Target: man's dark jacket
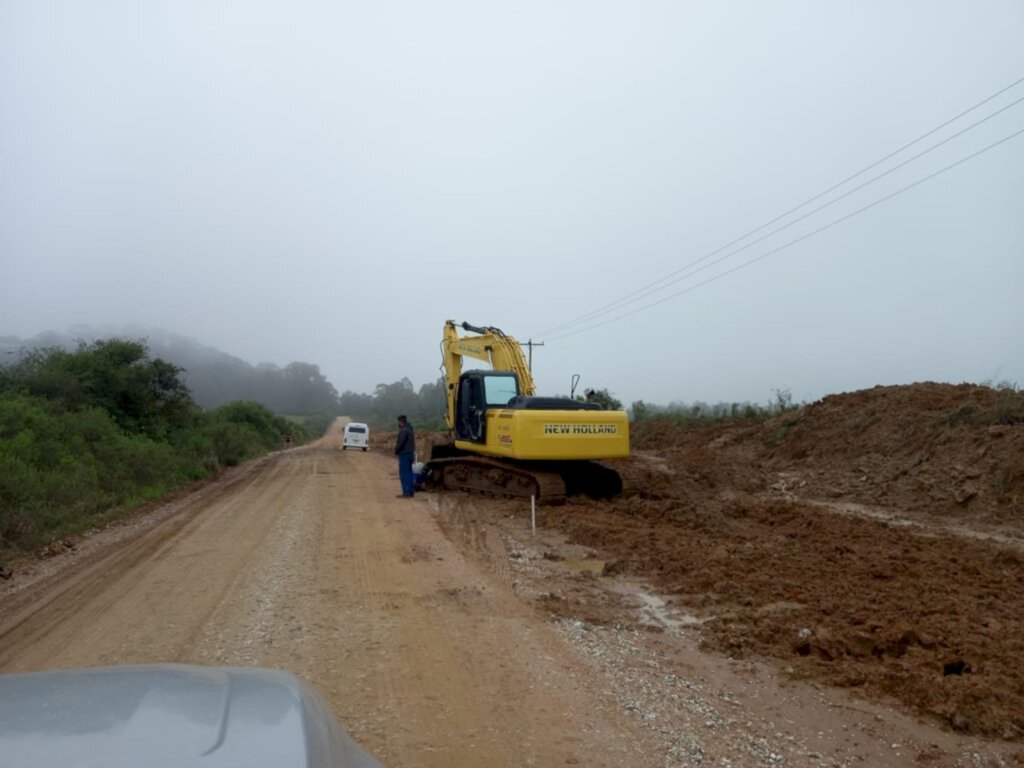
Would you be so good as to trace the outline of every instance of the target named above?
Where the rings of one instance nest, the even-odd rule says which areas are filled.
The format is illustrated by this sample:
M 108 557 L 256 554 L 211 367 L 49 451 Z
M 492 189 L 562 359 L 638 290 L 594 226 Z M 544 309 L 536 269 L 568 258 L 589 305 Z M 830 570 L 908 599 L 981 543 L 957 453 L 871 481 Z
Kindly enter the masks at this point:
M 415 453 L 415 440 L 414 431 L 411 425 L 407 424 L 399 428 L 395 448 L 395 454 L 400 455 L 404 453 Z

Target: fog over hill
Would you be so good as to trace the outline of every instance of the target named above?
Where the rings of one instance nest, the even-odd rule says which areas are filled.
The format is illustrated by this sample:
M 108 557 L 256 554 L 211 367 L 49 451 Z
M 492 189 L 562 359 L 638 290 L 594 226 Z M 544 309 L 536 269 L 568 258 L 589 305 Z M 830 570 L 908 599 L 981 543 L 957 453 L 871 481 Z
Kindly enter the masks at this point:
M 321 373 L 318 365 L 305 362 L 291 362 L 284 366 L 266 362 L 254 364 L 193 339 L 160 329 L 127 326 L 118 328 L 106 327 L 74 326 L 66 332 L 47 331 L 27 339 L 0 335 L 0 364 L 18 360 L 24 351 L 46 347 L 76 348 L 80 343 L 115 337 L 144 341 L 148 345 L 151 357 L 160 358 L 182 368 L 182 377 L 196 403 L 205 408 L 213 408 L 231 401 L 242 400 L 259 402 L 277 413 L 306 414 L 317 412 L 335 413 L 338 409 L 338 393 L 333 384 Z

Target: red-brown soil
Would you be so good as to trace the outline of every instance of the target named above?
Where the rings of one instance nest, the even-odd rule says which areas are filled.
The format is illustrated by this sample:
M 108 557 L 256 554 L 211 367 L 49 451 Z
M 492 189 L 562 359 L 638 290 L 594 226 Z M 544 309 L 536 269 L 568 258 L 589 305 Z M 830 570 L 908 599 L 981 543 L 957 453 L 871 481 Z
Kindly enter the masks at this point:
M 633 426 L 633 459 L 615 464 L 626 484 L 622 497 L 603 502 L 574 499 L 563 507 L 545 509 L 544 524 L 565 530 L 574 541 L 602 551 L 615 571 L 649 578 L 683 610 L 702 620 L 705 646 L 733 656 L 758 655 L 774 659 L 795 677 L 815 679 L 854 690 L 865 697 L 895 702 L 957 730 L 1011 740 L 1024 740 L 1024 417 L 1024 395 L 982 387 L 925 383 L 835 395 L 763 423 L 722 423 L 685 427 L 658 420 Z

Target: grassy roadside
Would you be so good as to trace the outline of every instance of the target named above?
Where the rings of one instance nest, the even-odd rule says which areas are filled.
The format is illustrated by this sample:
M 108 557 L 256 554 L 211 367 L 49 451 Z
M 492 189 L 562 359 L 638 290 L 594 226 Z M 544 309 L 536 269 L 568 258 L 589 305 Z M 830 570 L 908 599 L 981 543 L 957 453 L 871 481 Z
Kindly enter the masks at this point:
M 129 513 L 150 502 L 226 468 L 283 447 L 286 434 L 295 446 L 321 434 L 252 402 L 233 402 L 207 412 L 194 404 L 173 366 L 150 358 L 142 343 L 113 340 L 84 346 L 77 351 L 39 350 L 14 366 L 0 368 L 0 566 L 9 559 Z

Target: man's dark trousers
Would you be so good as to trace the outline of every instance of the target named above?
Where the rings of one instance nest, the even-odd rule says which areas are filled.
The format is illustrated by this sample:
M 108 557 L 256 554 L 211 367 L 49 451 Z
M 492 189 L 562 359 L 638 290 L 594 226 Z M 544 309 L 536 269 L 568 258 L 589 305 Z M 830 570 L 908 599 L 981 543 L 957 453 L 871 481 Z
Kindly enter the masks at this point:
M 415 454 L 412 452 L 405 452 L 398 455 L 399 467 L 399 474 L 402 491 L 403 496 L 414 496 L 414 480 L 412 467 Z

